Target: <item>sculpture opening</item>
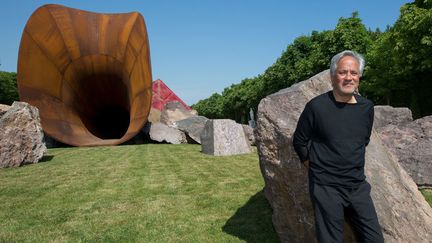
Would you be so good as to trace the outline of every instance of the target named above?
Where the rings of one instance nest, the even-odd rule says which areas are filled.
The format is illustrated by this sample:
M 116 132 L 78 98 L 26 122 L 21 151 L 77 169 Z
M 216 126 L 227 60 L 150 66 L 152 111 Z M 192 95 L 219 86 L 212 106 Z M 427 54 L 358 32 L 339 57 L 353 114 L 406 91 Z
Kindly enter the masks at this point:
M 20 46 L 18 61 L 18 87 L 21 100 L 38 107 L 44 132 L 55 139 L 67 144 L 78 146 L 112 145 L 124 142 L 136 135 L 145 124 L 150 110 L 152 91 L 152 83 L 149 44 L 144 19 L 139 13 L 109 14 L 100 14 L 49 4 L 41 7 L 35 11 L 29 19 L 24 30 Z
M 86 75 L 78 80 L 77 81 L 81 87 L 80 92 L 75 95 L 74 109 L 77 111 L 85 126 L 92 134 L 102 139 L 120 139 L 126 132 L 129 126 L 130 115 L 129 114 L 130 109 L 128 101 L 128 94 L 126 85 L 123 82 L 121 77 L 114 73 L 98 73 Z

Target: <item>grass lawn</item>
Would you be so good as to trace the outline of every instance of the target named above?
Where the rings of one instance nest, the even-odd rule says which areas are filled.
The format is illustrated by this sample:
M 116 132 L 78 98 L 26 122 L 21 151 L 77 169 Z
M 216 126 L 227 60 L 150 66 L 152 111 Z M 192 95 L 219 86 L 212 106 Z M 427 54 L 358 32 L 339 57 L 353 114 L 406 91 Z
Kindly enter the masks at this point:
M 147 144 L 109 147 L 49 149 L 44 162 L 17 168 L 0 169 L 0 242 L 92 242 L 96 241 L 113 242 L 277 242 L 278 240 L 271 223 L 271 210 L 262 192 L 264 184 L 259 169 L 258 159 L 256 153 L 245 155 L 222 157 L 215 157 L 202 154 L 200 145 L 184 145 Z
M 156 242 L 277 242 L 278 240 L 271 223 L 271 209 L 262 192 L 264 186 L 256 153 L 245 155 L 222 157 L 209 156 L 201 153 L 199 145 L 185 145 L 147 144 L 109 147 L 49 149 L 42 163 L 16 168 L 0 169 L 0 242 Z M 432 205 L 432 190 L 421 190 L 428 202 Z
M 420 191 L 422 192 L 422 193 L 426 200 L 432 208 L 432 189 L 425 189 Z

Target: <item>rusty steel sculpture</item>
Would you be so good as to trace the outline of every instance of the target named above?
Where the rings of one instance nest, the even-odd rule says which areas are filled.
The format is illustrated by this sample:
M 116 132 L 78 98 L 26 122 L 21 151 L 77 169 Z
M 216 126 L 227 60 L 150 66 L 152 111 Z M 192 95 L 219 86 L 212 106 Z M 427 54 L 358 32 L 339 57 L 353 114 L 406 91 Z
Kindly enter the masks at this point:
M 137 134 L 145 124 L 151 107 L 152 89 L 152 80 L 148 36 L 143 16 L 137 12 L 117 14 L 102 14 L 69 8 L 64 6 L 49 4 L 38 8 L 29 19 L 24 29 L 20 45 L 18 61 L 18 86 L 20 99 L 33 105 L 39 109 L 44 132 L 57 140 L 70 145 L 81 146 L 113 145 L 123 143 Z

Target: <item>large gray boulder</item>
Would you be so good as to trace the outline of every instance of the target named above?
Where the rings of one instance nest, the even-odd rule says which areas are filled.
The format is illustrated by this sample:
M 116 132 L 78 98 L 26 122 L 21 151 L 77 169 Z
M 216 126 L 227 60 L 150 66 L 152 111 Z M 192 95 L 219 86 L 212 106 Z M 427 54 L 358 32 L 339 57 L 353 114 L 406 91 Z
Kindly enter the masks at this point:
M 384 144 L 395 158 L 413 179 L 418 186 L 422 188 L 428 188 L 432 187 L 432 116 L 427 116 L 403 125 L 398 125 L 390 124 L 377 130 Z
M 182 144 L 187 143 L 186 135 L 182 132 L 177 129 L 168 126 L 160 122 L 155 122 L 157 123 L 147 123 L 145 128 L 144 128 L 149 135 L 151 140 L 159 142 L 164 142 L 172 144 Z
M 248 125 L 242 124 L 243 129 L 246 137 L 248 140 L 250 145 L 256 145 L 256 142 L 254 132 L 254 128 L 252 128 L 252 127 Z
M 3 104 L 0 104 L 0 117 L 6 113 L 7 111 L 8 110 L 9 110 L 11 106 Z
M 256 136 L 261 171 L 265 181 L 265 194 L 273 210 L 273 224 L 282 242 L 316 242 L 313 211 L 309 196 L 308 187 L 307 171 L 300 162 L 292 145 L 292 137 L 299 117 L 306 103 L 312 98 L 331 89 L 329 71 L 324 71 L 308 80 L 298 83 L 265 98 L 259 103 Z M 365 171 L 367 179 L 372 186 L 371 194 L 375 204 L 386 242 L 429 242 L 432 237 L 432 210 L 418 190 L 415 184 L 409 176 L 390 155 L 375 132 L 373 132 L 366 154 L 366 166 Z M 347 230 L 344 242 L 353 242 L 354 238 L 351 230 Z
M 174 121 L 172 127 L 179 129 L 179 130 L 184 132 L 197 143 L 201 145 L 201 137 L 200 139 L 201 134 L 204 129 L 205 125 L 208 120 L 209 119 L 203 116 L 193 116 L 182 120 L 176 121 Z
M 152 107 L 151 106 L 150 111 L 148 117 L 148 122 L 154 123 L 159 122 L 160 122 L 161 115 L 161 111 Z
M 43 135 L 38 109 L 24 102 L 14 102 L 10 108 L 0 118 L 0 167 L 15 167 L 26 164 L 37 163 L 43 156 L 46 151 L 46 147 L 43 141 Z
M 408 123 L 413 121 L 412 114 L 411 110 L 405 107 L 396 107 L 378 105 L 374 107 L 374 128 L 377 129 L 381 128 L 387 125 L 392 124 L 397 126 L 400 125 L 404 125 Z
M 161 113 L 160 118 L 160 122 L 165 124 L 169 126 L 172 126 L 174 122 L 182 120 L 197 115 L 193 111 L 189 110 L 181 103 L 177 101 L 169 101 L 165 106 Z
M 217 119 L 213 120 L 208 120 L 202 133 L 201 134 L 201 138 L 202 152 L 206 154 L 214 155 L 219 156 L 241 154 L 248 153 L 252 153 L 251 148 L 249 144 L 246 139 L 242 126 L 234 121 L 229 119 Z

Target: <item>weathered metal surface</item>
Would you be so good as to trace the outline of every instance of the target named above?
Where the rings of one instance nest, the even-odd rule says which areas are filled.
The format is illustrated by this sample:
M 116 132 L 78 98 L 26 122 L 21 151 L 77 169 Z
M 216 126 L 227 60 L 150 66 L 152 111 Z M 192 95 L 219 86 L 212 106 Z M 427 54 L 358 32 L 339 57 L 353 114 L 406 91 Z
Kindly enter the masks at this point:
M 29 103 L 39 108 L 42 126 L 45 133 L 61 142 L 76 146 L 112 145 L 122 143 L 133 137 L 145 124 L 151 107 L 152 81 L 149 46 L 146 28 L 143 16 L 136 12 L 117 14 L 101 14 L 74 9 L 59 5 L 48 4 L 38 8 L 29 19 L 23 32 L 18 59 L 18 87 L 21 100 Z

